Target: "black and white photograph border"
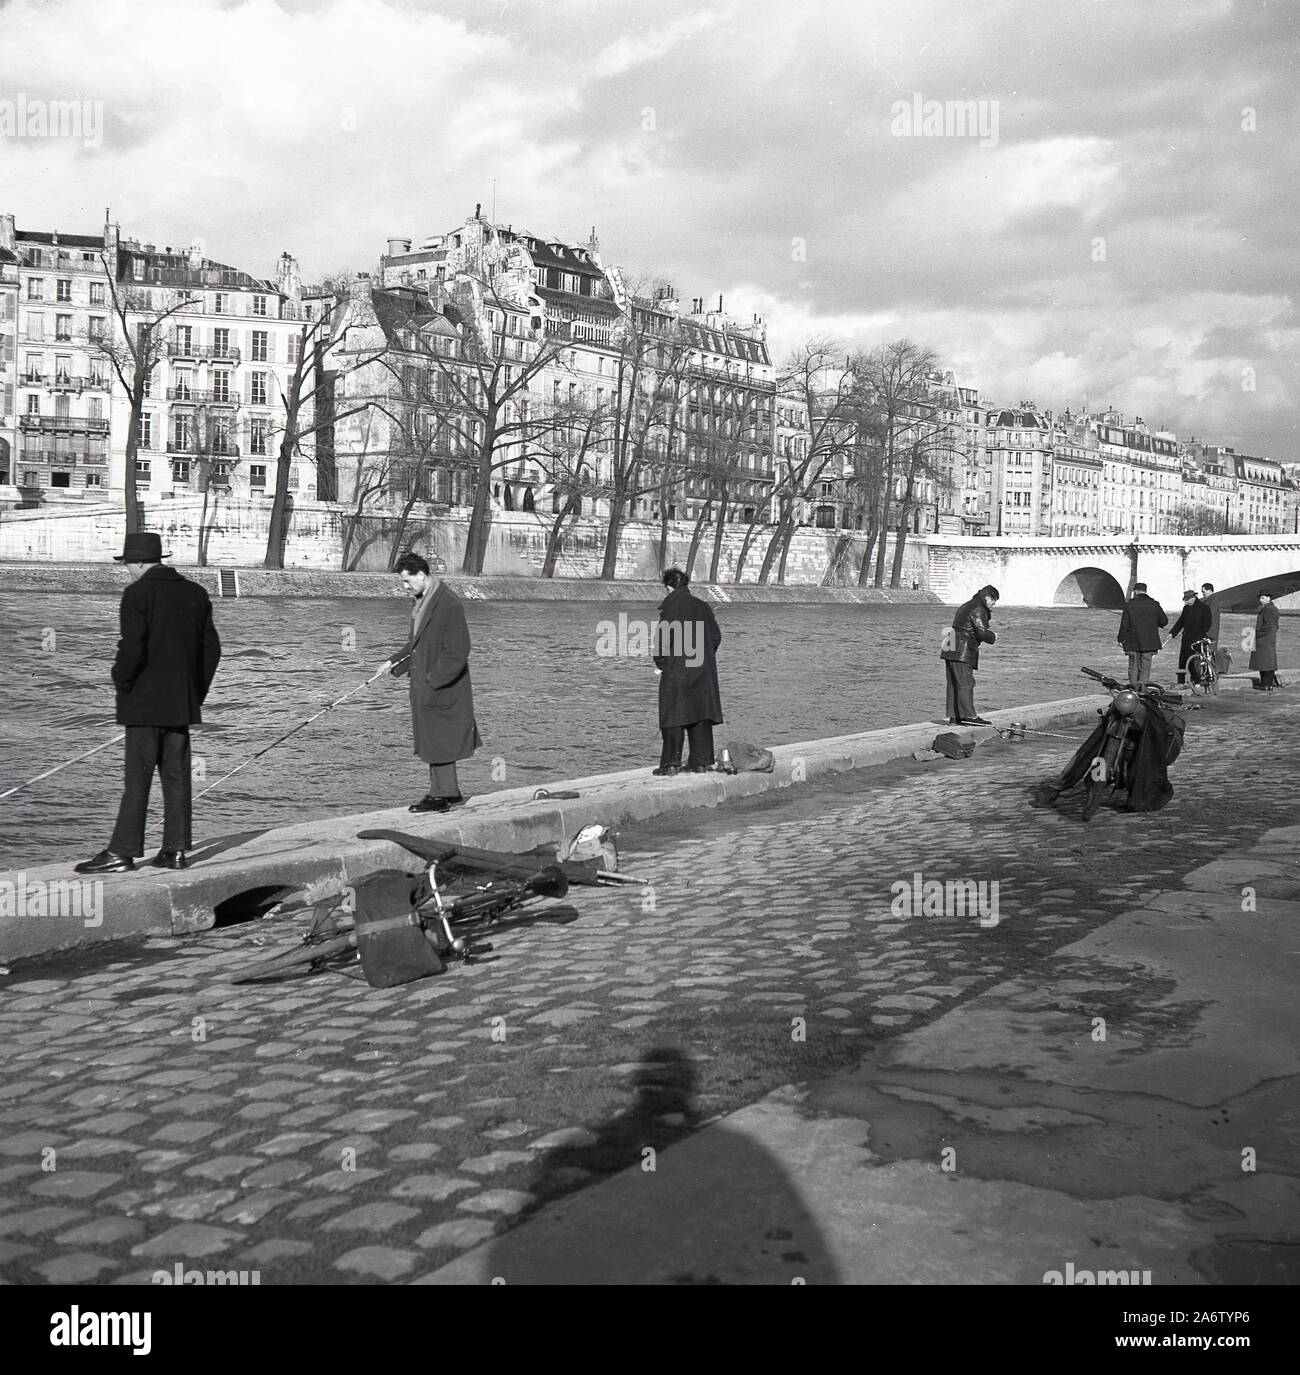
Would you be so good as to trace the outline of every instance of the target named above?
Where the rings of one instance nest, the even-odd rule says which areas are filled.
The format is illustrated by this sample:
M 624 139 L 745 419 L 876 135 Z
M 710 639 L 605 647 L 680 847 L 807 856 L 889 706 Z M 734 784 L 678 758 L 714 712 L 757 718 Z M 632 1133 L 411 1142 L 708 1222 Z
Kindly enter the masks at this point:
M 1006 1293 L 1084 1287 L 1111 1306 L 1049 1309 L 1106 1348 L 1246 1346 L 1266 1336 L 1269 1294 L 1300 1279 L 1295 977 L 1300 571 L 1300 332 L 1294 284 L 1300 10 L 1266 2 L 679 0 L 7 0 L 0 21 L 0 1279 L 47 1304 L 41 1343 L 164 1351 L 139 1314 L 176 1286 L 290 1292 L 302 1286 L 895 1286 Z

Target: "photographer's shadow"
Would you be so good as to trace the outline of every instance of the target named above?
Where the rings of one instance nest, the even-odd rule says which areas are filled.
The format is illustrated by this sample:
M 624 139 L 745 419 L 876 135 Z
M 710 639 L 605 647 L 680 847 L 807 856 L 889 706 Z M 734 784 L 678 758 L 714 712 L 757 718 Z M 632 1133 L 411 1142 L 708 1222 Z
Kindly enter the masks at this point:
M 566 1284 L 838 1284 L 838 1271 L 804 1202 L 776 1158 L 732 1122 L 701 1126 L 694 1100 L 696 1073 L 691 1061 L 675 1047 L 648 1048 L 630 1084 L 634 1095 L 629 1107 L 575 1141 L 550 1150 L 540 1162 L 530 1190 L 543 1201 L 538 1210 L 492 1244 L 453 1263 L 439 1278 L 443 1281 Z

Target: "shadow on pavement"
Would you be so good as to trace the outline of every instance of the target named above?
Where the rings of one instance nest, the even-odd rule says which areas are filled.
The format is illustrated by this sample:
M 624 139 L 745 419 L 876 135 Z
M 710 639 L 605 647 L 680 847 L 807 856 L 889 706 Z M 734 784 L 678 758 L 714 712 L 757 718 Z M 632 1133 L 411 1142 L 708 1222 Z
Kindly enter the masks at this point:
M 630 1081 L 632 1104 L 592 1131 L 578 1130 L 572 1143 L 558 1146 L 542 1159 L 529 1191 L 551 1202 L 483 1250 L 479 1262 L 465 1256 L 453 1269 L 468 1263 L 480 1273 L 456 1276 L 467 1282 L 598 1284 L 838 1283 L 837 1268 L 786 1172 L 766 1150 L 740 1132 L 719 1124 L 703 1127 L 695 1103 L 696 1072 L 689 1058 L 675 1047 L 661 1045 L 647 1049 Z M 591 1186 L 569 1192 L 586 1180 Z

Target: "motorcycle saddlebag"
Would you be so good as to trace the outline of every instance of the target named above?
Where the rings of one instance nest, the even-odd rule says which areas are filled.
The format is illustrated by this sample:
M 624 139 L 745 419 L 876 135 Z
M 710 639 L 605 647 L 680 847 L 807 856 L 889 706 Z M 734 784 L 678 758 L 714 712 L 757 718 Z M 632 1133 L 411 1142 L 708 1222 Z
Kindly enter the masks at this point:
M 372 987 L 387 988 L 441 972 L 445 965 L 426 937 L 420 919 L 414 908 L 419 895 L 420 877 L 397 871 L 382 871 L 361 881 L 356 887 L 355 923 L 360 960 L 366 980 Z

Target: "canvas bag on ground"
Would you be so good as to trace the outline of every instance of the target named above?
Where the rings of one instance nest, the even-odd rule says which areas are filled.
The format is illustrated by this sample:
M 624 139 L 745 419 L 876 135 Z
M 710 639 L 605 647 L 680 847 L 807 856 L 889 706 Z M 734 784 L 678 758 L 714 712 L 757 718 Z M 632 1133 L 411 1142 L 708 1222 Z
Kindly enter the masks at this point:
M 426 937 L 414 905 L 426 889 L 421 876 L 386 869 L 361 880 L 355 887 L 355 922 L 359 954 L 366 981 L 373 987 L 391 987 L 441 972 L 445 965 Z

